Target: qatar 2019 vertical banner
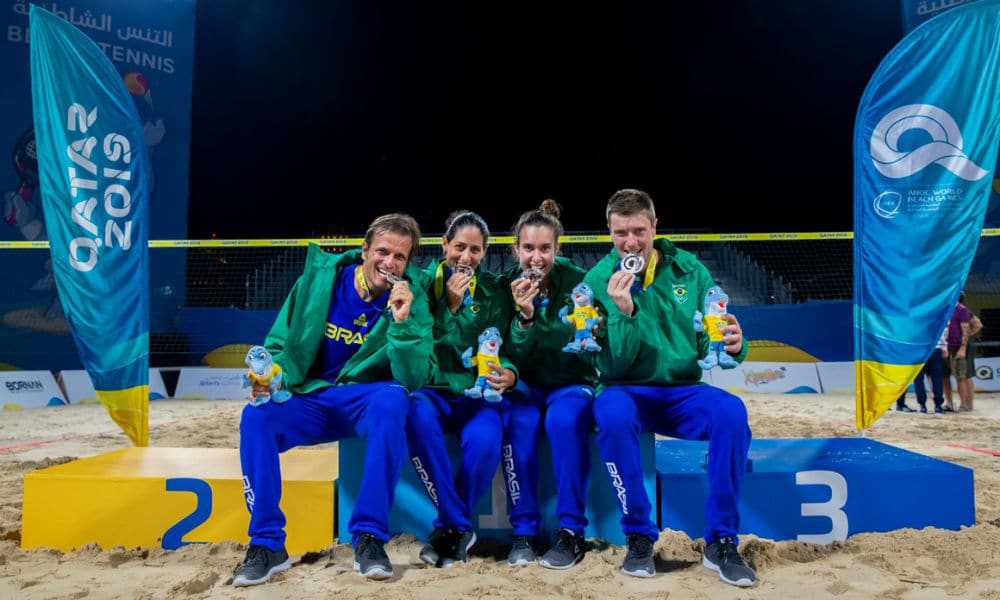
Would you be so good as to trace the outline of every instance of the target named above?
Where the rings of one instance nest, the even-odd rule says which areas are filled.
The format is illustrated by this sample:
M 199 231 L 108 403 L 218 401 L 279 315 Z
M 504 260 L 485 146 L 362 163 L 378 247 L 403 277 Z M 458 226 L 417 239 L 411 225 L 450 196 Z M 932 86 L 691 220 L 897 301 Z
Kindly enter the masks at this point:
M 0 23 L 3 33 L 0 56 L 4 93 L 0 95 L 0 194 L 4 213 L 0 226 L 0 259 L 3 263 L 4 284 L 0 292 L 0 369 L 79 369 L 81 364 L 59 301 L 48 249 L 24 248 L 26 242 L 43 242 L 48 240 L 38 187 L 38 170 L 34 139 L 30 69 L 29 4 L 35 4 L 75 25 L 98 45 L 119 72 L 139 114 L 151 165 L 151 191 L 148 218 L 150 239 L 184 239 L 187 234 L 188 185 L 194 45 L 195 0 L 84 0 L 58 1 L 0 0 Z M 185 262 L 181 252 L 150 252 L 150 334 L 173 331 L 175 315 L 185 296 Z

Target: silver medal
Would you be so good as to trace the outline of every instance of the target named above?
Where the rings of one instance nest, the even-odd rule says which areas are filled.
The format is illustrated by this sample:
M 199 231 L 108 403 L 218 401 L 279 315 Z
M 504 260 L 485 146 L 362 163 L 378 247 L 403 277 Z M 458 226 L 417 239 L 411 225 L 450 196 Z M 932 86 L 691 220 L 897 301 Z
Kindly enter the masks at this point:
M 631 274 L 636 275 L 643 271 L 645 264 L 644 258 L 640 255 L 633 253 L 628 253 L 621 260 L 621 269 Z

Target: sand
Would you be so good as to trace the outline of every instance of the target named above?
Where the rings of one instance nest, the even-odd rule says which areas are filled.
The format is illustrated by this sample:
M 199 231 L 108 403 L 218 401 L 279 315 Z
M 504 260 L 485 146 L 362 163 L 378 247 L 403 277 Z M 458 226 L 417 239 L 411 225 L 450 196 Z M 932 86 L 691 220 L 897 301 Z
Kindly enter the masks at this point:
M 386 547 L 396 571 L 392 579 L 383 582 L 367 581 L 352 571 L 353 552 L 347 543 L 292 557 L 294 566 L 260 587 L 238 588 L 230 586 L 233 570 L 246 551 L 238 542 L 186 546 L 174 552 L 155 547 L 101 549 L 94 544 L 66 552 L 46 548 L 20 549 L 23 475 L 35 469 L 128 446 L 129 442 L 98 404 L 0 412 L 0 479 L 0 598 L 188 599 L 193 598 L 371 598 L 379 600 L 485 598 L 601 598 L 824 599 L 887 598 L 898 599 L 1000 599 L 1000 457 L 971 448 L 1000 450 L 1000 394 L 978 394 L 973 413 L 941 416 L 888 412 L 867 432 L 870 438 L 975 469 L 976 524 L 958 531 L 933 528 L 861 534 L 827 545 L 765 539 L 749 534 L 741 536 L 741 550 L 758 572 L 759 584 L 746 590 L 727 585 L 700 564 L 701 541 L 678 531 L 663 530 L 655 547 L 657 572 L 653 579 L 634 579 L 619 572 L 624 548 L 599 542 L 577 567 L 560 572 L 539 567 L 510 568 L 505 561 L 505 549 L 482 541 L 475 546 L 469 563 L 450 569 L 426 569 L 416 557 L 421 544 L 408 534 L 393 538 Z M 855 436 L 853 396 L 812 394 L 790 395 L 745 395 L 755 438 Z M 162 400 L 151 404 L 150 446 L 237 448 L 240 401 Z

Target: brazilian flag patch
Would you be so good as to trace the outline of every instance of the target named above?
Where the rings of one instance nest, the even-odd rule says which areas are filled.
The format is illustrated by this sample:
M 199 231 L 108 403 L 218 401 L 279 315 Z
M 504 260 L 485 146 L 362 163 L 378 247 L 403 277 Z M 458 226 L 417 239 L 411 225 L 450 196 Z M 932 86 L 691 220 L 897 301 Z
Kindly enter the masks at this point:
M 673 285 L 673 294 L 675 299 L 678 303 L 683 304 L 688 300 L 688 295 L 687 290 L 685 285 Z

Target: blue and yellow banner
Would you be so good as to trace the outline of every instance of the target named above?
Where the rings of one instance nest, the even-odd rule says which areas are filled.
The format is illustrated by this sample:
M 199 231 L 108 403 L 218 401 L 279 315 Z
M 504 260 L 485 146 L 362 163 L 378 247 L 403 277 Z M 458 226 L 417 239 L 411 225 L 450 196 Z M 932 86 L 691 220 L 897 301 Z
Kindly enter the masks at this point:
M 143 1 L 107 0 L 0 0 L 0 73 L 4 73 L 4 93 L 0 95 L 0 156 L 10 157 L 0 161 L 0 241 L 45 243 L 48 239 L 39 191 L 32 112 L 29 13 L 34 4 L 69 22 L 97 44 L 115 66 L 141 118 L 151 169 L 149 220 L 150 238 L 171 240 L 187 238 L 194 46 L 195 0 Z M 83 369 L 57 296 L 48 250 L 22 249 L 4 254 L 4 288 L 0 298 L 0 368 L 64 370 Z M 150 328 L 155 351 L 157 334 L 172 334 L 178 307 L 186 301 L 185 253 L 181 251 L 155 251 L 151 252 Z
M 31 70 L 34 126 L 41 196 L 50 245 L 53 272 L 62 306 L 83 364 L 92 379 L 98 398 L 136 446 L 148 446 L 149 292 L 148 235 L 147 225 L 150 167 L 141 122 L 134 103 L 121 77 L 100 48 L 73 24 L 35 5 L 31 5 Z
M 1000 139 L 1000 0 L 981 0 L 950 10 L 914 29 L 885 57 L 866 87 L 857 112 L 854 139 L 854 326 L 857 428 L 866 429 L 890 406 L 913 379 L 930 354 L 954 308 L 973 259 L 982 230 Z

